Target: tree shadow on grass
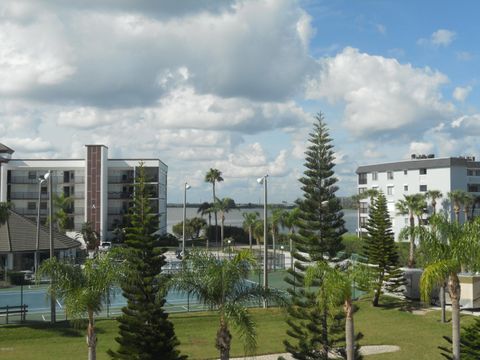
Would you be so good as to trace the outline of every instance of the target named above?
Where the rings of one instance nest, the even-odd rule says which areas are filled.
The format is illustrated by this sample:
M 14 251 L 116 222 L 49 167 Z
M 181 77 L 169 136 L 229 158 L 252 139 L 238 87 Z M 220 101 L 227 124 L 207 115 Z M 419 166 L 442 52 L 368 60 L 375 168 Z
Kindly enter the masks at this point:
M 20 324 L 11 325 L 7 325 L 6 328 L 11 329 L 24 329 L 26 328 L 34 330 L 39 330 L 45 333 L 52 334 L 65 337 L 84 337 L 87 326 L 87 320 L 78 320 L 76 321 L 59 321 L 54 324 L 49 323 L 42 321 L 30 321 L 26 323 Z M 103 328 L 96 328 L 96 334 L 102 334 L 106 332 Z

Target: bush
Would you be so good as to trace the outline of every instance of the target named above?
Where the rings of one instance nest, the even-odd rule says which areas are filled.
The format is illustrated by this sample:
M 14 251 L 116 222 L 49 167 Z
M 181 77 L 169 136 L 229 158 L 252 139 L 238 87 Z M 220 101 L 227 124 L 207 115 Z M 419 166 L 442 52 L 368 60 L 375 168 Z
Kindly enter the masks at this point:
M 28 285 L 30 282 L 26 280 L 25 279 L 25 274 L 21 272 L 16 272 L 10 271 L 12 272 L 7 273 L 7 275 L 12 286 L 13 285 Z
M 240 244 L 248 244 L 249 240 L 248 239 L 248 233 L 244 229 L 240 227 L 230 226 L 224 226 L 224 239 L 229 238 L 227 237 L 233 238 L 236 244 L 242 243 Z M 215 237 L 215 226 L 209 226 L 207 229 L 207 235 L 210 240 L 210 244 L 213 244 Z M 220 244 L 220 226 L 218 226 L 218 239 Z
M 179 245 L 179 239 L 174 235 L 170 233 L 167 233 L 159 237 L 160 246 L 165 247 L 178 247 Z
M 354 234 L 344 234 L 342 237 L 342 242 L 345 248 L 344 249 L 345 256 L 348 257 L 352 256 L 352 254 L 362 255 L 363 253 L 363 248 L 365 241 Z

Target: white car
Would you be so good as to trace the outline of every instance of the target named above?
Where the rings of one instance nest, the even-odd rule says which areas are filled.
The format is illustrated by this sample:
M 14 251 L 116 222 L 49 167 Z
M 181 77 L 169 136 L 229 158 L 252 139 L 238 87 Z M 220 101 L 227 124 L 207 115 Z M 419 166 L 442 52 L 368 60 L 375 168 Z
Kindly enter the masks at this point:
M 99 248 L 100 251 L 107 251 L 111 249 L 111 243 L 109 242 L 102 242 Z

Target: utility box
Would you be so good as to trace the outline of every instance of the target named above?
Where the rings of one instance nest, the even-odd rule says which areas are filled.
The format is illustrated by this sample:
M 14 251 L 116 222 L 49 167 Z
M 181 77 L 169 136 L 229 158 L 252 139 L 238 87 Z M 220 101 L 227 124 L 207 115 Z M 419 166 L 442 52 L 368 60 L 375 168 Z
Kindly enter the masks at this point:
M 458 275 L 460 282 L 461 291 L 461 295 L 460 304 L 462 308 L 480 308 L 480 275 L 476 274 L 470 274 L 462 273 Z

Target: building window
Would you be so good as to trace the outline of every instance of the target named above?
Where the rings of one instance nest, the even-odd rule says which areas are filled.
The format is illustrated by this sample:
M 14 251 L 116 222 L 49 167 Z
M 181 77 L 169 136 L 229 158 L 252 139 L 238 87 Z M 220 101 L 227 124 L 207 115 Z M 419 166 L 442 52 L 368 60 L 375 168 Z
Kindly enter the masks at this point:
M 419 190 L 421 192 L 426 192 L 427 190 L 427 185 L 420 185 Z
M 29 171 L 28 174 L 28 179 L 32 180 L 37 178 L 36 173 L 36 171 Z
M 467 184 L 467 191 L 470 192 L 480 192 L 480 184 Z
M 378 172 L 374 171 L 376 172 L 372 172 L 372 179 L 373 181 L 377 181 L 378 179 Z
M 427 173 L 427 169 L 425 168 L 421 168 L 420 170 L 419 168 L 420 175 L 426 175 Z
M 387 186 L 387 195 L 394 195 L 394 186 Z
M 27 206 L 28 210 L 36 210 L 36 202 L 28 202 Z
M 475 172 L 475 176 L 480 176 L 480 170 L 476 170 Z
M 41 194 L 47 194 L 47 187 L 46 186 L 42 186 L 41 189 Z
M 47 202 L 41 202 L 40 205 L 40 209 L 42 210 L 46 210 L 47 208 Z
M 364 228 L 367 224 L 368 217 L 360 217 L 360 227 Z
M 361 184 L 367 184 L 367 173 L 359 173 L 358 176 L 358 183 Z
M 359 189 L 358 187 L 358 194 L 361 194 L 363 193 L 368 189 L 364 187 L 360 187 Z
M 394 179 L 394 175 L 392 171 L 388 171 L 390 172 L 387 172 L 387 178 L 388 180 L 392 180 Z
M 475 176 L 475 171 L 471 169 L 467 169 L 467 176 Z
M 408 170 L 404 170 L 404 175 L 407 175 L 408 174 Z
M 408 185 L 404 185 L 404 192 L 408 192 Z
M 362 214 L 367 214 L 368 212 L 368 204 L 365 202 L 361 202 L 359 208 L 359 212 Z

